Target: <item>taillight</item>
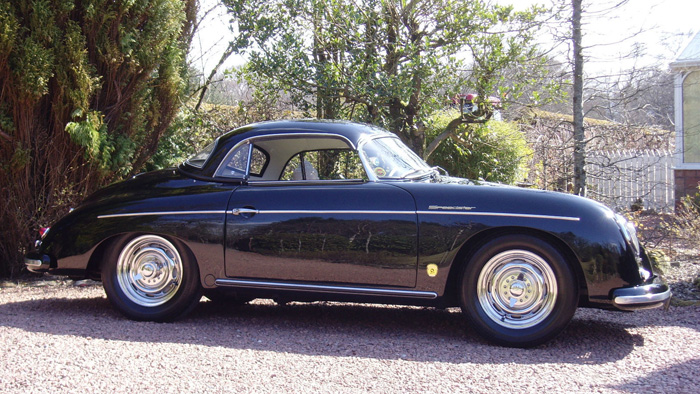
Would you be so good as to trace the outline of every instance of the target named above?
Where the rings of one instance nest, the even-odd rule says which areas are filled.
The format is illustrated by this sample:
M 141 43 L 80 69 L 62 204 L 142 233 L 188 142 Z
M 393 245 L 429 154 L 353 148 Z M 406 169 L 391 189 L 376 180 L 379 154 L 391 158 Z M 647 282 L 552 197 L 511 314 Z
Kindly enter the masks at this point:
M 50 227 L 41 227 L 39 231 L 40 237 L 43 239 L 50 229 Z

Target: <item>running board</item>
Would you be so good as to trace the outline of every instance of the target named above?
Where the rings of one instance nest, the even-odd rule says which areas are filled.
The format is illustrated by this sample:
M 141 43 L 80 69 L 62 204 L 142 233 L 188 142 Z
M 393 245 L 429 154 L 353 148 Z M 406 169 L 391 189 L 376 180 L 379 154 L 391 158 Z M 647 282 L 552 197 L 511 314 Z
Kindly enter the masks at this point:
M 322 285 L 318 285 L 295 283 L 261 281 L 237 279 L 217 279 L 215 282 L 217 286 L 259 289 L 270 289 L 308 292 L 374 296 L 397 297 L 428 299 L 437 299 L 437 293 L 425 291 L 387 289 L 358 287 Z

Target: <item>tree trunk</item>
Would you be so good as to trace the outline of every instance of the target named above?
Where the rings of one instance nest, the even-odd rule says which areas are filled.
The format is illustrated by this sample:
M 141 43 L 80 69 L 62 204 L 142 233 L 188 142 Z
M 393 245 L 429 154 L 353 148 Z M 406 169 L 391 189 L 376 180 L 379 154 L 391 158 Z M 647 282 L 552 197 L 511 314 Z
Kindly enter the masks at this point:
M 386 53 L 385 58 L 384 71 L 391 77 L 396 76 L 399 72 L 400 49 L 398 44 L 399 38 L 399 29 L 400 19 L 399 14 L 392 2 L 385 2 L 384 9 L 386 21 L 386 43 L 385 47 Z M 393 97 L 388 100 L 390 126 L 390 130 L 398 136 L 406 145 L 413 146 L 411 134 L 405 132 L 405 119 L 404 106 L 399 97 Z
M 573 193 L 582 196 L 586 196 L 585 148 L 586 143 L 585 141 L 583 107 L 583 62 L 581 24 L 582 4 L 582 0 L 572 0 L 573 13 L 572 24 L 572 35 L 574 59 L 573 92 L 573 111 L 574 131 L 573 135 L 574 141 L 574 178 Z

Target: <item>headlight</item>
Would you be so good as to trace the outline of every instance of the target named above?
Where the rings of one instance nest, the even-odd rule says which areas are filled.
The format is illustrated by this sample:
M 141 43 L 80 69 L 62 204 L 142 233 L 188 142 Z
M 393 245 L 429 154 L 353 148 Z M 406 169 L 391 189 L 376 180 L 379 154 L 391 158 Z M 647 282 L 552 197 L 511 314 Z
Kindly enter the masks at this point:
M 615 214 L 615 219 L 624 237 L 627 242 L 632 248 L 636 256 L 640 256 L 640 246 L 638 238 L 636 229 L 633 223 L 629 222 L 625 217 L 619 214 Z

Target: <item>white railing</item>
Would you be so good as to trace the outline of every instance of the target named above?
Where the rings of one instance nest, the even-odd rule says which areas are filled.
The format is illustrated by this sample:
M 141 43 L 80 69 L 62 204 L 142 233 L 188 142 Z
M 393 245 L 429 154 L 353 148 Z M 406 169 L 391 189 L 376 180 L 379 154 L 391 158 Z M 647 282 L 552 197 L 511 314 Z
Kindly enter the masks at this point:
M 674 193 L 673 152 L 664 150 L 646 150 L 640 151 L 622 150 L 609 152 L 589 152 L 586 164 L 588 193 L 589 197 L 602 202 L 618 210 L 626 210 L 641 203 L 645 209 L 653 209 L 659 211 L 672 211 L 675 203 Z

